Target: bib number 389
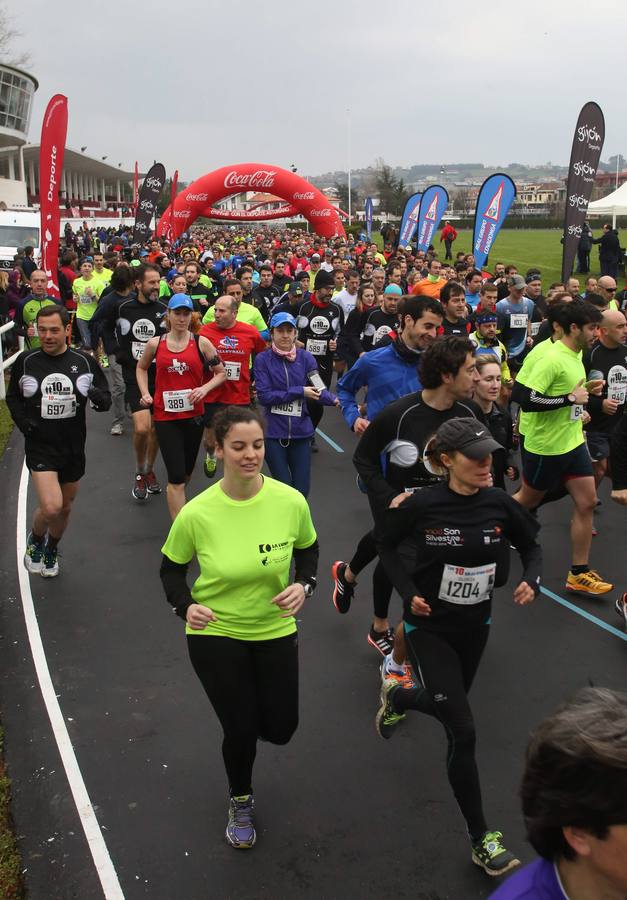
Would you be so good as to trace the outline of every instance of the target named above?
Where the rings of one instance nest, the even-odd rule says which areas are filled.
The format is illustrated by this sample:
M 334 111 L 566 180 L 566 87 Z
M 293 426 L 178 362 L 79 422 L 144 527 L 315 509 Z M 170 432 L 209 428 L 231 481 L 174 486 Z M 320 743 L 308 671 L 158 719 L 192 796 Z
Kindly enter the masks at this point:
M 163 391 L 163 403 L 165 411 L 171 413 L 185 412 L 194 410 L 194 405 L 188 400 L 192 389 L 185 389 L 187 390 Z
M 438 599 L 451 603 L 461 605 L 475 605 L 488 600 L 494 587 L 496 564 L 492 563 L 484 566 L 470 567 L 458 567 L 448 564 L 444 566 Z

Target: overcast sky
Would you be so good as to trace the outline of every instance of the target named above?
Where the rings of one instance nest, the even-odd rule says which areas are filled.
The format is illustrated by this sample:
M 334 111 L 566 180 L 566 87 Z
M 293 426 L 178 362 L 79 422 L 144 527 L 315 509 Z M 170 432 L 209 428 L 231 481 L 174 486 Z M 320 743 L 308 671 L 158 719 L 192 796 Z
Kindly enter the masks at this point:
M 388 164 L 479 162 L 495 167 L 513 162 L 567 164 L 577 115 L 584 102 L 596 99 L 606 115 L 606 137 L 602 158 L 627 150 L 627 127 L 623 71 L 627 14 L 624 0 L 600 0 L 580 6 L 571 0 L 502 0 L 430 2 L 375 0 L 266 0 L 258 4 L 248 0 L 130 0 L 121 4 L 7 0 L 24 34 L 20 44 L 32 54 L 31 70 L 39 81 L 29 140 L 38 142 L 45 103 L 57 91 L 69 98 L 68 145 L 130 169 L 137 158 L 143 170 L 156 159 L 188 181 L 224 164 L 251 161 L 296 167 L 305 176 L 348 167 L 348 113 L 350 108 L 352 168 L 366 167 L 382 156 Z

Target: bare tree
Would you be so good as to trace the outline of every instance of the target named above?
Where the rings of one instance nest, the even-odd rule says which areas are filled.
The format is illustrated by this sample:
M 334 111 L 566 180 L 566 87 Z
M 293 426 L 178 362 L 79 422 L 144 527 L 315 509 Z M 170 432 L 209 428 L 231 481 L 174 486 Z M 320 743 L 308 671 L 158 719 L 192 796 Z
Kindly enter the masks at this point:
M 25 67 L 30 65 L 31 61 L 31 56 L 29 52 L 16 50 L 15 46 L 23 35 L 21 31 L 15 27 L 14 21 L 14 17 L 7 11 L 6 4 L 0 2 L 0 60 L 6 64 L 17 67 Z

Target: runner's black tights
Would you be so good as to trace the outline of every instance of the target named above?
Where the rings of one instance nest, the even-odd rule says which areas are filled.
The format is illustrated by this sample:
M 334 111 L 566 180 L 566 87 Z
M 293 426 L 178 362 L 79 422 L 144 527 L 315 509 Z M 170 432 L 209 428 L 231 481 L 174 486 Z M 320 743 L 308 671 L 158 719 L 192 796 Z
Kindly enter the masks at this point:
M 438 719 L 443 724 L 448 740 L 447 768 L 449 781 L 466 822 L 471 839 L 475 841 L 482 837 L 487 828 L 482 805 L 481 790 L 475 756 L 476 739 L 474 722 L 467 695 L 477 670 L 489 633 L 489 625 L 481 626 L 457 632 L 433 632 L 417 629 L 405 632 L 405 640 L 408 657 L 416 674 L 423 686 L 409 690 L 397 690 L 393 696 L 396 711 L 417 710 Z
M 208 696 L 220 721 L 224 734 L 222 751 L 232 796 L 248 795 L 252 789 L 252 773 L 258 737 L 273 744 L 288 744 L 298 724 L 298 641 L 295 633 L 278 639 L 259 641 L 247 641 L 209 635 L 187 635 L 188 648 L 192 665 Z
M 373 594 L 374 616 L 383 619 L 388 618 L 389 606 L 393 588 L 381 562 L 378 561 L 373 573 Z M 373 531 L 369 531 L 360 540 L 354 555 L 349 564 L 352 573 L 356 576 L 371 562 L 378 557 L 377 549 Z

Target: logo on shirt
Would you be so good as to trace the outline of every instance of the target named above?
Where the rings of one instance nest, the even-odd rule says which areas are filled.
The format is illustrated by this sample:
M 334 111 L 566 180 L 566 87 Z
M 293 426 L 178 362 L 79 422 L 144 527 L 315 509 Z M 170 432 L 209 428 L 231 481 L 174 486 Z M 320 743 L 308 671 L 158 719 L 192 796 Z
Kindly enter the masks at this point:
M 483 544 L 488 545 L 496 543 L 500 543 L 501 538 L 502 528 L 498 525 L 493 526 L 495 527 L 490 528 L 486 528 L 482 529 L 483 537 Z
M 220 339 L 219 343 L 219 347 L 229 350 L 234 350 L 239 346 L 239 341 L 236 337 L 232 336 L 225 336 Z
M 425 529 L 425 542 L 427 546 L 435 547 L 444 545 L 454 547 L 460 547 L 464 546 L 464 538 L 459 529 L 453 528 L 434 528 L 430 529 Z
M 70 368 L 70 369 L 72 373 L 76 373 L 78 371 L 78 367 L 76 365 L 72 365 Z
M 155 335 L 156 331 L 154 323 L 148 319 L 142 318 L 136 321 L 132 326 L 132 334 L 137 340 L 146 342 Z
M 185 361 L 181 361 L 176 358 L 173 358 L 172 365 L 167 368 L 168 373 L 176 373 L 180 375 L 184 375 L 189 369 L 189 367 Z
M 289 541 L 285 541 L 274 543 L 262 543 L 258 545 L 259 554 L 261 555 L 261 562 L 263 566 L 275 564 L 280 564 L 286 561 L 289 555 Z
M 315 316 L 310 320 L 309 326 L 312 332 L 316 334 L 323 334 L 330 329 L 330 325 L 329 321 L 326 317 L 320 316 Z

